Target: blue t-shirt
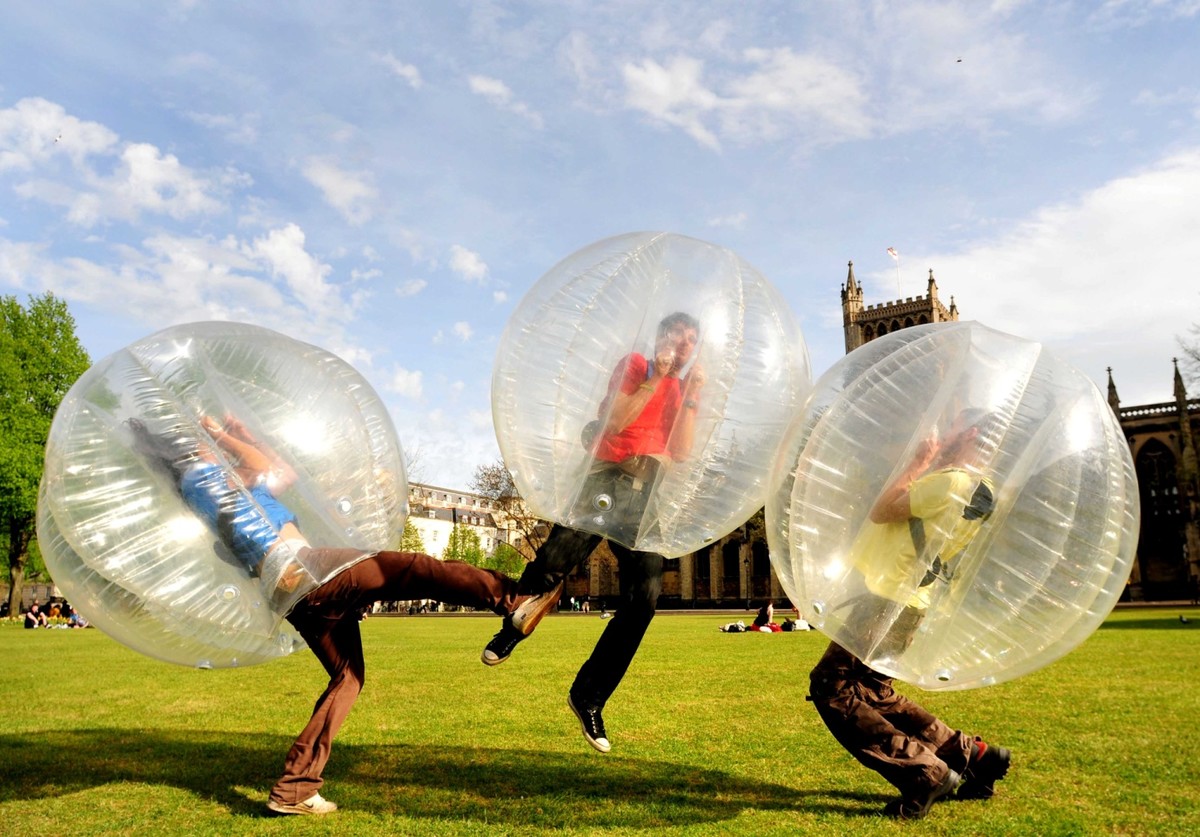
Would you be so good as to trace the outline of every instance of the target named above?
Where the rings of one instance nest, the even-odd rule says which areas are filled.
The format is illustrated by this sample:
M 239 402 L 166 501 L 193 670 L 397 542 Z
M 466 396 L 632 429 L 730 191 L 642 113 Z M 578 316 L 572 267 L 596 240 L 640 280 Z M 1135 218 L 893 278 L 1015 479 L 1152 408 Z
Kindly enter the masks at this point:
M 224 470 L 216 463 L 202 462 L 190 467 L 181 480 L 180 490 L 185 503 L 217 533 L 237 558 L 253 573 L 279 538 L 279 532 L 286 523 L 296 522 L 296 516 L 273 496 L 264 482 L 255 483 L 248 492 L 231 487 Z

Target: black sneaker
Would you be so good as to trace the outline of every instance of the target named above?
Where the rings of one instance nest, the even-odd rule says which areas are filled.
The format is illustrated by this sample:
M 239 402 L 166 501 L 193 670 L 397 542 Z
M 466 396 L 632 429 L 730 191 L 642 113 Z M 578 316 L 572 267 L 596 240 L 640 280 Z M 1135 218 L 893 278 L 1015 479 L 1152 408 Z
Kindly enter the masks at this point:
M 512 613 L 504 618 L 502 627 L 485 646 L 480 659 L 485 665 L 494 666 L 505 662 L 511 655 L 517 644 L 526 638 L 526 635 L 512 625 Z
M 575 714 L 581 723 L 583 735 L 591 746 L 602 753 L 609 753 L 611 746 L 606 734 L 600 706 L 591 706 L 581 701 L 577 703 L 575 698 L 569 694 L 567 704 Z
M 934 803 L 950 795 L 960 783 L 961 778 L 959 774 L 953 770 L 949 770 L 947 777 L 943 782 L 922 796 L 894 800 L 886 806 L 884 812 L 886 816 L 909 820 L 923 818 Z
M 994 784 L 1005 777 L 1011 763 L 1011 751 L 1006 748 L 989 745 L 976 737 L 967 769 L 964 773 L 963 783 L 957 794 L 959 799 L 990 799 L 994 794 Z

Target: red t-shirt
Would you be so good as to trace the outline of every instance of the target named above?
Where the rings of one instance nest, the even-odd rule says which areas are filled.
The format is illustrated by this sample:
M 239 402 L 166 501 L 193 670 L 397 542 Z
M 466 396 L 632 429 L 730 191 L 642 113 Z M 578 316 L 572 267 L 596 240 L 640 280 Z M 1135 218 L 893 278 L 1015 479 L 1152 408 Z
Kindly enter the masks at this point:
M 633 455 L 654 455 L 669 454 L 667 444 L 682 403 L 681 380 L 672 376 L 659 381 L 656 391 L 640 414 L 622 432 L 615 434 L 603 433 L 596 443 L 595 456 L 602 461 L 619 462 Z M 631 394 L 649 379 L 650 367 L 646 357 L 638 353 L 632 353 L 622 360 L 612 375 L 607 395 L 600 407 L 601 419 L 606 415 L 616 392 Z

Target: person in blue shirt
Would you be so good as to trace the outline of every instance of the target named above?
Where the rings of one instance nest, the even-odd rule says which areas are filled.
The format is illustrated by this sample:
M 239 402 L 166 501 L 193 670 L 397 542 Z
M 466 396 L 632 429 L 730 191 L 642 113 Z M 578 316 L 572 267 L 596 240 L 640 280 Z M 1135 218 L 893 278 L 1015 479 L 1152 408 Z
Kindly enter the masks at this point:
M 328 685 L 317 701 L 311 717 L 286 756 L 283 775 L 270 792 L 267 808 L 278 814 L 328 814 L 338 807 L 321 796 L 322 772 L 329 757 L 332 741 L 362 689 L 366 672 L 359 626 L 360 614 L 375 601 L 429 599 L 491 611 L 519 622 L 530 632 L 545 613 L 547 603 L 518 593 L 516 581 L 496 572 L 419 553 L 387 551 L 373 552 L 310 545 L 302 534 L 297 517 L 278 497 L 298 479 L 294 470 L 268 446 L 258 441 L 238 418 L 204 416 L 201 425 L 215 446 L 153 433 L 138 419 L 128 421 L 136 449 L 171 480 L 186 505 L 217 535 L 219 543 L 253 576 L 263 580 L 273 606 L 295 627 L 329 675 Z

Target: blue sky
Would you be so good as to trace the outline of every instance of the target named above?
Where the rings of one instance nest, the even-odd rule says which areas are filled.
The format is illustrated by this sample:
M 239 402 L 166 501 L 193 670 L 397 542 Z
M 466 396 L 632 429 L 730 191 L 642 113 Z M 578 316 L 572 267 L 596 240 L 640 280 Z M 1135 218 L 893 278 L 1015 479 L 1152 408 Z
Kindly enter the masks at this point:
M 803 328 L 817 375 L 844 353 L 838 293 L 850 259 L 871 303 L 922 294 L 931 267 L 944 297 L 954 295 L 964 318 L 1047 343 L 1103 386 L 1111 365 L 1124 404 L 1169 400 L 1176 343 L 1200 315 L 1200 0 L 1109 0 L 1105 2 L 675 2 L 668 0 L 481 2 L 62 2 L 9 4 L 0 20 L 0 293 L 24 296 L 50 290 L 67 300 L 93 360 L 167 325 L 216 318 L 254 322 L 336 351 L 360 369 L 386 399 L 420 480 L 465 488 L 476 466 L 498 458 L 490 414 L 490 368 L 504 323 L 527 289 L 557 261 L 593 241 L 624 232 L 661 229 L 712 241 L 737 251 L 780 288 Z

